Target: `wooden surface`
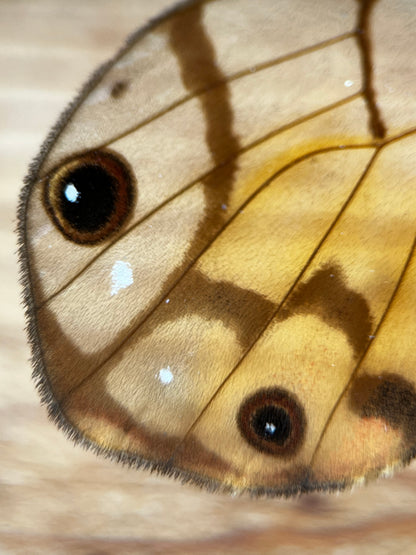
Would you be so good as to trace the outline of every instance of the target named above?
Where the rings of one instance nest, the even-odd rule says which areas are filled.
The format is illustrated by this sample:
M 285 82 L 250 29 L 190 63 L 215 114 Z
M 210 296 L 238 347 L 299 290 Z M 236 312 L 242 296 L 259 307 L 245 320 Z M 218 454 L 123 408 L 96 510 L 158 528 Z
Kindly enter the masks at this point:
M 24 322 L 17 279 L 15 213 L 18 193 L 28 165 L 59 114 L 95 67 L 111 55 L 122 43 L 125 35 L 170 4 L 169 0 L 36 0 L 2 0 L 0 4 L 0 257 L 1 269 L 0 388 L 0 553 L 38 554 L 216 553 L 268 553 L 289 554 L 308 553 L 365 554 L 416 553 L 416 465 L 412 466 L 390 479 L 381 480 L 366 487 L 338 495 L 310 495 L 290 500 L 235 498 L 213 495 L 168 479 L 121 467 L 72 445 L 48 420 L 30 378 L 29 350 L 24 332 Z

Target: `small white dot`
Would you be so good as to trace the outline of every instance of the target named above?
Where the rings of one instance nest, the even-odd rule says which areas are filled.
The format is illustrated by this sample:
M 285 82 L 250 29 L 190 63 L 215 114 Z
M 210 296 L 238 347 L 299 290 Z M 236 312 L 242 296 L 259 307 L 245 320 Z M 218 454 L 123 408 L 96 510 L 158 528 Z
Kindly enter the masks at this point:
M 344 82 L 344 86 L 347 87 L 351 87 L 353 85 L 353 81 L 351 80 L 347 80 Z
M 165 367 L 167 368 L 163 368 L 159 371 L 158 376 L 159 380 L 164 384 L 168 384 L 172 382 L 173 378 L 173 374 L 171 371 L 170 366 Z
M 78 202 L 79 197 L 80 193 L 74 185 L 75 184 L 69 183 L 65 188 L 65 192 L 64 192 L 66 199 L 70 202 L 74 203 Z
M 170 301 L 170 299 L 166 299 L 165 302 L 167 305 Z

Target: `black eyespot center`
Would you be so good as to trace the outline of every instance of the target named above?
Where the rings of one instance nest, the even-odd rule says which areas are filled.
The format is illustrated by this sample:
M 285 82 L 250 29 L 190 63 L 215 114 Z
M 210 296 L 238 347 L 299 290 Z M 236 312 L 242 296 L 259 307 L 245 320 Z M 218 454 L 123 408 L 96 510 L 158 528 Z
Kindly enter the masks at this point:
M 294 396 L 285 390 L 277 388 L 259 390 L 244 401 L 240 408 L 237 419 L 239 430 L 248 443 L 259 451 L 273 455 L 283 457 L 293 456 L 299 449 L 303 443 L 306 427 L 306 420 L 302 406 Z
M 60 197 L 60 204 L 62 215 L 72 225 L 81 232 L 91 232 L 96 231 L 104 224 L 108 222 L 115 210 L 115 205 L 117 201 L 117 184 L 113 176 L 109 175 L 103 168 L 97 165 L 83 165 L 69 173 L 62 185 Z
M 272 405 L 267 405 L 255 412 L 252 417 L 252 426 L 256 434 L 264 439 L 264 440 L 274 442 L 279 445 L 283 445 L 288 439 L 290 435 L 292 427 L 289 414 L 283 408 Z
M 46 183 L 44 197 L 45 206 L 57 228 L 69 239 L 80 244 L 95 244 L 107 238 L 112 234 L 118 231 L 130 216 L 135 198 L 135 192 L 132 174 L 126 162 L 119 156 L 106 151 L 94 151 L 70 161 L 59 168 Z

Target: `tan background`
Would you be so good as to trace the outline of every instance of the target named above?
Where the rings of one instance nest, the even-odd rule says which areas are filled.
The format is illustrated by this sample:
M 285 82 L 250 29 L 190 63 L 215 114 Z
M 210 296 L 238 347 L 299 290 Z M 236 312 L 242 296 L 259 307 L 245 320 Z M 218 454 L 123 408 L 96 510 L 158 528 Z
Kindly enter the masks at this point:
M 0 0 L 0 265 L 1 270 L 0 377 L 0 553 L 60 554 L 189 553 L 317 553 L 355 554 L 416 553 L 416 465 L 390 479 L 378 481 L 365 488 L 338 495 L 311 495 L 291 500 L 255 500 L 217 496 L 147 473 L 123 468 L 72 445 L 47 419 L 30 378 L 29 350 L 23 330 L 24 322 L 17 281 L 15 211 L 18 193 L 28 166 L 50 127 L 92 70 L 122 44 L 125 35 L 170 4 L 170 0 Z

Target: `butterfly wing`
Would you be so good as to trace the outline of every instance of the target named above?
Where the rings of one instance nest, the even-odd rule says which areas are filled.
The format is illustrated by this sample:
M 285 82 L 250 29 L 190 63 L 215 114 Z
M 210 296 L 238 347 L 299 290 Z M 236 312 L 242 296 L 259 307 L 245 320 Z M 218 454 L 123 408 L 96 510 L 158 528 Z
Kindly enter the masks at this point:
M 415 368 L 411 339 L 415 334 L 415 145 L 414 64 L 409 68 L 408 53 L 413 37 L 399 25 L 416 17 L 412 2 L 399 2 L 403 15 L 386 2 L 330 2 L 225 0 L 187 3 L 131 37 L 126 47 L 91 79 L 48 140 L 22 194 L 20 213 L 21 254 L 37 380 L 52 417 L 74 438 L 103 453 L 132 464 L 143 465 L 215 488 L 278 494 L 326 488 L 340 488 L 411 458 L 416 444 L 412 432 L 416 413 Z

